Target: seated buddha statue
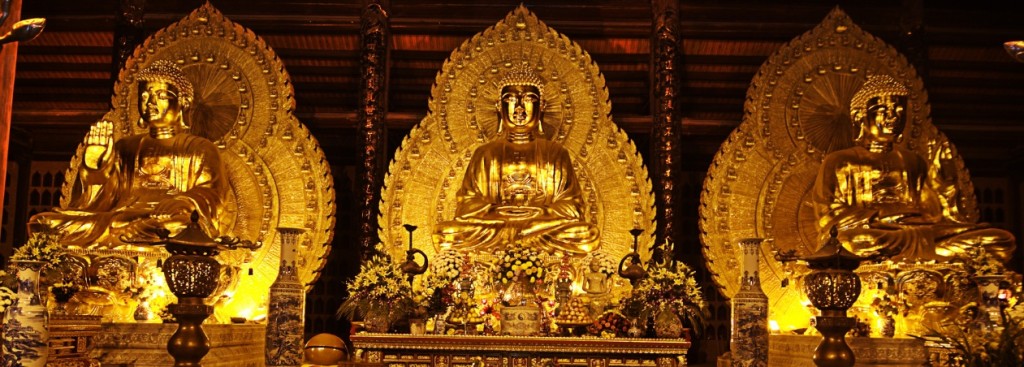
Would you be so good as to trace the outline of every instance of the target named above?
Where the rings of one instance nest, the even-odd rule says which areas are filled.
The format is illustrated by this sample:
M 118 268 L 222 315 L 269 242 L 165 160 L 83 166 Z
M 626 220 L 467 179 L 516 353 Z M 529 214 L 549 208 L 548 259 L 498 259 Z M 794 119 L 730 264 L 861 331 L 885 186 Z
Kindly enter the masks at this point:
M 956 177 L 949 177 L 948 167 L 938 167 L 939 160 L 932 162 L 899 144 L 905 127 L 908 89 L 888 75 L 872 75 L 851 100 L 851 119 L 861 127 L 853 147 L 833 152 L 825 156 L 811 194 L 811 199 L 816 213 L 819 232 L 827 236 L 833 226 L 838 229 L 839 238 L 846 246 L 859 255 L 880 255 L 896 261 L 942 261 L 966 257 L 969 249 L 980 247 L 1006 263 L 1012 255 L 1016 240 L 1010 232 L 970 221 L 957 206 L 959 193 L 956 187 Z
M 217 236 L 225 215 L 224 200 L 229 193 L 229 186 L 217 147 L 207 139 L 188 133 L 184 118 L 193 100 L 193 87 L 179 68 L 171 61 L 157 61 L 137 74 L 139 125 L 148 128 L 148 132 L 113 141 L 113 125 L 103 120 L 91 128 L 84 141 L 85 149 L 68 207 L 33 215 L 29 221 L 29 232 L 50 231 L 61 235 L 66 246 L 84 248 L 114 248 L 123 245 L 121 238 L 152 238 L 165 230 L 175 234 L 186 226 L 193 211 L 198 211 L 202 228 L 212 236 Z
M 457 194 L 456 212 L 453 220 L 439 223 L 435 230 L 436 238 L 453 244 L 453 248 L 469 251 L 497 251 L 512 243 L 548 252 L 562 252 L 572 255 L 580 255 L 596 249 L 598 245 L 598 229 L 583 219 L 583 196 L 568 151 L 558 143 L 548 140 L 542 135 L 543 89 L 541 78 L 527 65 L 513 69 L 499 82 L 500 96 L 496 106 L 499 117 L 498 133 L 495 139 L 475 149 Z

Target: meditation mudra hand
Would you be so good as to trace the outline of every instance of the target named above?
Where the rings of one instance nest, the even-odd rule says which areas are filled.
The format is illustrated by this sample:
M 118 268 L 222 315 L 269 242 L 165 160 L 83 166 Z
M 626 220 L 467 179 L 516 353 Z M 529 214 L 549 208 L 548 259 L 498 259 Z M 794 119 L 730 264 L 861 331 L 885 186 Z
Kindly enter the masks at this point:
M 498 137 L 475 150 L 457 195 L 456 214 L 453 220 L 439 223 L 435 230 L 436 241 L 451 244 L 454 248 L 473 251 L 490 251 L 499 250 L 512 243 L 549 252 L 560 251 L 572 254 L 583 254 L 596 249 L 598 245 L 598 229 L 583 220 L 583 196 L 568 151 L 559 144 L 546 139 L 542 136 L 542 81 L 527 65 L 513 69 L 500 82 L 500 99 L 496 105 L 499 120 Z
M 851 119 L 860 126 L 860 133 L 853 147 L 833 152 L 825 157 L 811 194 L 811 199 L 817 215 L 819 232 L 827 237 L 830 228 L 835 226 L 844 245 L 860 255 L 880 255 L 903 261 L 945 260 L 967 256 L 972 248 L 982 248 L 1005 263 L 1012 255 L 1015 244 L 1013 235 L 1009 232 L 969 221 L 960 211 L 956 172 L 951 170 L 952 158 L 947 144 L 931 163 L 914 152 L 899 145 L 906 122 L 907 88 L 887 75 L 872 75 L 851 100 Z
M 104 120 L 91 128 L 84 141 L 85 147 L 79 172 L 68 207 L 34 215 L 29 221 L 29 232 L 48 231 L 61 235 L 63 245 L 76 247 L 113 248 L 122 245 L 121 238 L 151 238 L 164 231 L 175 233 L 189 223 L 190 213 L 199 212 L 201 226 L 211 236 L 217 236 L 225 219 L 224 200 L 230 192 L 217 147 L 210 140 L 187 133 L 184 118 L 193 100 L 193 86 L 173 62 L 157 61 L 137 74 L 140 126 L 148 127 L 149 133 L 125 137 L 115 142 L 113 138 L 113 124 Z

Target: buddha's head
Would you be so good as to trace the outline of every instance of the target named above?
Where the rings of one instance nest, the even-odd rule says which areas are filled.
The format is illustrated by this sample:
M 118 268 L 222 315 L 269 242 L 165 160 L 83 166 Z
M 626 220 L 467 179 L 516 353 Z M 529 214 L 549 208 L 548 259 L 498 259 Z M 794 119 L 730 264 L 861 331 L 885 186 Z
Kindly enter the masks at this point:
M 542 97 L 543 82 L 537 74 L 528 65 L 524 64 L 519 67 L 513 69 L 499 82 L 500 90 L 499 99 L 496 107 L 500 121 L 498 129 L 499 134 L 504 134 L 509 141 L 516 142 L 522 142 L 531 141 L 534 137 L 534 131 L 543 132 L 542 125 L 542 116 L 544 105 Z
M 896 141 L 902 136 L 906 123 L 906 113 L 908 89 L 889 75 L 871 75 L 862 87 L 853 97 L 850 104 L 851 110 L 851 119 L 861 127 L 857 140 L 863 142 L 874 142 L 888 144 Z
M 185 125 L 183 115 L 189 108 L 193 99 L 193 87 L 179 68 L 172 62 L 164 60 L 159 60 L 140 72 L 136 77 L 138 84 L 138 95 L 140 119 L 140 125 L 147 126 L 153 131 L 160 130 L 174 130 Z

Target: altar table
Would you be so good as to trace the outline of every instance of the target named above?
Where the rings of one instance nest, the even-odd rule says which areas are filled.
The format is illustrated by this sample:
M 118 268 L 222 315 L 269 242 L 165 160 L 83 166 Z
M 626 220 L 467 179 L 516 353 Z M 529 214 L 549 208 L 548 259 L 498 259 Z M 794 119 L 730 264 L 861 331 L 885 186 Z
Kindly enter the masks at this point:
M 671 367 L 686 366 L 685 356 L 691 344 L 684 339 L 653 339 L 574 337 L 538 337 L 442 335 L 424 335 L 363 333 L 350 336 L 355 351 L 354 362 L 390 367 L 620 367 Z

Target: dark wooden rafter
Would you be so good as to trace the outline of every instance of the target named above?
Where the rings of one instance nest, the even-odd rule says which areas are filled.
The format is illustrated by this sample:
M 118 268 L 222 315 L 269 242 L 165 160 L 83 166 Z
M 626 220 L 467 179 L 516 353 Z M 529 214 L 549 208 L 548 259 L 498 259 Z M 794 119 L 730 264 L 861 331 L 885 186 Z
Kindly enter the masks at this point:
M 358 146 L 361 163 L 357 171 L 358 177 L 360 221 L 359 226 L 359 245 L 364 256 L 371 255 L 378 241 L 378 220 L 380 193 L 386 161 L 386 133 L 387 93 L 390 35 L 387 2 L 374 0 L 365 7 L 361 17 L 360 89 L 360 105 L 357 111 Z
M 679 78 L 679 12 L 677 0 L 652 0 L 652 13 L 651 68 L 650 72 L 652 89 L 651 106 L 651 132 L 652 150 L 651 158 L 658 215 L 658 221 L 654 255 L 655 263 L 668 259 L 674 251 L 673 244 L 679 240 L 676 223 L 677 201 L 676 177 L 679 169 L 679 130 L 677 126 L 680 85 Z
M 1012 61 L 1001 48 L 1002 42 L 1021 37 L 1024 27 L 1011 12 L 959 3 L 912 0 L 888 1 L 846 2 L 843 7 L 858 25 L 898 48 L 925 74 L 934 120 L 966 154 L 991 149 L 983 131 L 1000 131 L 998 138 L 1024 140 L 1015 103 L 1024 93 L 1023 65 Z M 716 147 L 742 119 L 746 88 L 762 62 L 782 45 L 816 25 L 835 4 L 809 0 L 796 0 L 783 5 L 749 0 L 678 1 L 677 79 L 676 106 L 677 135 L 686 137 L 685 155 L 687 168 L 707 165 Z M 117 44 L 115 32 L 124 3 L 145 4 L 143 32 L 147 35 L 181 18 L 206 0 L 83 2 L 79 0 L 26 1 L 25 16 L 47 18 L 47 30 L 35 41 L 19 45 L 18 76 L 12 113 L 14 125 L 37 135 L 45 131 L 68 135 L 60 141 L 78 141 L 92 123 L 109 109 L 111 69 L 120 68 L 111 47 Z M 369 0 L 216 0 L 215 5 L 231 19 L 253 30 L 272 46 L 288 67 L 295 87 L 298 114 L 316 135 L 346 133 L 352 136 L 365 120 L 357 117 L 363 108 L 361 14 Z M 606 77 L 615 118 L 639 143 L 656 179 L 651 133 L 657 107 L 652 58 L 659 47 L 653 34 L 657 1 L 595 0 L 585 3 L 572 0 L 550 0 L 528 5 L 544 22 L 581 44 L 589 52 Z M 446 57 L 467 38 L 493 24 L 520 2 L 511 0 L 446 0 L 437 2 L 395 1 L 388 5 L 389 42 L 386 125 L 398 136 L 425 115 L 431 84 Z M 352 145 L 331 147 L 331 161 L 354 164 L 358 159 Z M 72 156 L 75 145 L 48 146 L 48 151 Z

